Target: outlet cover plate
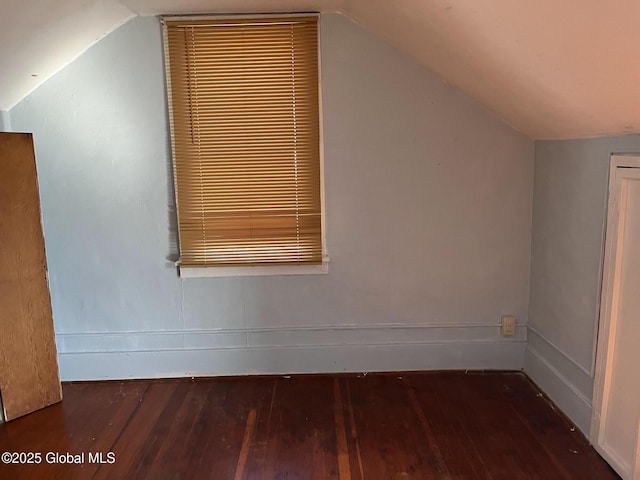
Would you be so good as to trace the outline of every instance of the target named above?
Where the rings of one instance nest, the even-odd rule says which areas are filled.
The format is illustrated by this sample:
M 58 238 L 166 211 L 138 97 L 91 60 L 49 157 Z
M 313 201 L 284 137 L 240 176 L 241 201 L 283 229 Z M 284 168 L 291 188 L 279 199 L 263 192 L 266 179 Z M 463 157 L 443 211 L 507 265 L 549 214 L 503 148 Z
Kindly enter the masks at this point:
M 501 334 L 504 336 L 514 336 L 516 329 L 516 318 L 513 316 L 502 316 L 501 321 Z

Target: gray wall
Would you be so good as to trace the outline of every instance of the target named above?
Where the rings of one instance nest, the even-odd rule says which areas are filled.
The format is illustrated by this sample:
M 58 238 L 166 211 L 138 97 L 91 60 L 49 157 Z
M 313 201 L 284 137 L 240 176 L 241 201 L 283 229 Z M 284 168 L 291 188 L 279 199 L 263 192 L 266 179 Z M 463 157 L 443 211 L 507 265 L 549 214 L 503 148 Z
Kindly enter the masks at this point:
M 0 131 L 4 132 L 8 132 L 12 131 L 11 128 L 10 116 L 9 112 L 4 110 L 0 110 Z
M 536 142 L 534 202 L 528 344 L 524 369 L 578 425 L 584 432 L 588 433 L 591 411 L 594 348 L 598 321 L 605 224 L 608 196 L 608 178 L 611 153 L 640 153 L 640 134 L 592 139 Z
M 339 15 L 323 15 L 321 25 L 327 239 L 331 262 L 328 276 L 179 279 L 170 260 L 175 252 L 175 227 L 160 25 L 155 18 L 136 18 L 112 33 L 26 98 L 10 112 L 14 129 L 34 132 L 55 323 L 63 379 L 278 372 L 466 368 L 522 368 L 526 331 L 520 326 L 515 338 L 501 338 L 498 327 L 501 314 L 513 314 L 525 323 L 528 300 L 533 172 L 533 143 L 406 56 Z

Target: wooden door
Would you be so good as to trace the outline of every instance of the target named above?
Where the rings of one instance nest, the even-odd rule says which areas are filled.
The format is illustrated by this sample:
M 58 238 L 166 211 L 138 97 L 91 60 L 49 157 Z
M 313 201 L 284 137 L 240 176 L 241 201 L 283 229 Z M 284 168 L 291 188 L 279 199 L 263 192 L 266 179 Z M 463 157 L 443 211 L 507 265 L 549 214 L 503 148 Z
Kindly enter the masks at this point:
M 39 198 L 34 151 L 31 134 L 13 133 L 0 133 L 0 392 L 5 420 L 10 420 L 57 402 L 62 399 L 53 326 Z
M 637 479 L 640 471 L 637 454 L 640 442 L 640 347 L 640 167 L 640 157 L 621 157 L 614 157 L 612 162 L 601 314 L 594 388 L 594 412 L 592 426 L 592 440 L 596 448 L 624 479 Z

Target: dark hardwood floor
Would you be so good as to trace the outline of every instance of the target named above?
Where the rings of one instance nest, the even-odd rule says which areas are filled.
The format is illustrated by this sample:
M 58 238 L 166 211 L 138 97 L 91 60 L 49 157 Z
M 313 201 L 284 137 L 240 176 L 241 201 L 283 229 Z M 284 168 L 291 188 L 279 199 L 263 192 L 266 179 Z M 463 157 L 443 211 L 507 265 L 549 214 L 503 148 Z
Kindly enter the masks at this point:
M 32 452 L 33 462 L 40 456 L 40 464 L 0 464 L 0 479 L 236 479 L 506 479 L 613 479 L 618 478 L 578 431 L 539 394 L 532 383 L 521 373 L 413 373 L 330 376 L 250 377 L 78 383 L 64 384 L 64 402 L 0 426 L 0 452 Z M 78 464 L 60 463 L 68 452 Z

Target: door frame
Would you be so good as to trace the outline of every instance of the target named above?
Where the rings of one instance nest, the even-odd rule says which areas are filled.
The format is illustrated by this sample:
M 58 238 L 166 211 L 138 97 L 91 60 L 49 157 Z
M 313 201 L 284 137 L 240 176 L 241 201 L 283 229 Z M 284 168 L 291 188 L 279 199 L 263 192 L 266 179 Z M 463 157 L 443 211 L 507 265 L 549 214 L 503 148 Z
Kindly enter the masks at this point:
M 621 184 L 617 182 L 618 169 L 640 169 L 640 155 L 612 155 L 610 163 L 609 188 L 605 241 L 605 250 L 602 283 L 599 322 L 597 338 L 590 440 L 595 449 L 620 473 L 628 473 L 627 479 L 640 480 L 640 426 L 639 424 L 635 458 L 629 467 L 610 449 L 604 440 L 611 383 L 611 368 L 615 347 L 615 334 L 617 326 L 617 318 L 614 314 L 617 309 L 618 296 L 615 288 L 620 280 L 620 271 L 618 267 L 620 260 L 622 240 L 619 235 L 620 226 L 619 221 L 626 205 L 620 205 L 620 198 L 622 193 Z

